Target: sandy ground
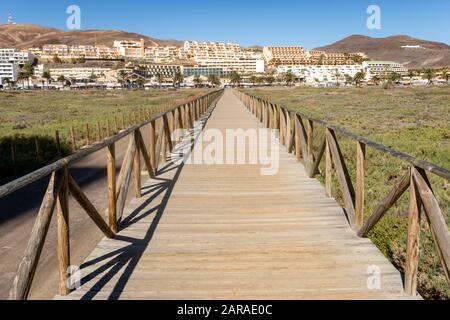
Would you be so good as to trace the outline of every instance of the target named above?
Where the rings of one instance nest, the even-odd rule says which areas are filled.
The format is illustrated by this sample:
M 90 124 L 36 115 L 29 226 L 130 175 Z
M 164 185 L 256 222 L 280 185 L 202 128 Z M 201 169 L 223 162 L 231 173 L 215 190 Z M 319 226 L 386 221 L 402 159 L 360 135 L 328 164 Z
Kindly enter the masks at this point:
M 48 181 L 47 179 L 35 183 L 0 200 L 0 299 L 7 299 L 12 282 L 28 242 Z M 100 213 L 104 213 L 107 207 L 106 152 L 102 150 L 71 166 L 70 172 L 85 193 Z M 29 299 L 51 299 L 57 294 L 58 282 L 57 242 L 56 233 L 56 214 L 54 214 L 52 223 L 50 227 L 30 294 Z M 70 200 L 71 265 L 77 266 L 84 260 L 95 247 L 98 242 L 102 239 L 103 235 L 86 214 L 72 198 Z M 125 138 L 116 144 L 116 152 L 117 170 L 119 170 L 130 138 Z M 128 200 L 131 200 L 133 188 L 130 188 Z M 142 131 L 145 140 L 146 130 Z

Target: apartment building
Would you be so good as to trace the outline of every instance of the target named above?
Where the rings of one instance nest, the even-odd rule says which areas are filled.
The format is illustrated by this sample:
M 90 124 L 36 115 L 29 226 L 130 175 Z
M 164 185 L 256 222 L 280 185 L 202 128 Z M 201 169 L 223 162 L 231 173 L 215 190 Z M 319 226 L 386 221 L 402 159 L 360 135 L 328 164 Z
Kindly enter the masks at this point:
M 82 81 L 88 79 L 94 74 L 97 78 L 104 76 L 111 71 L 111 68 L 89 67 L 84 67 L 66 68 L 60 67 L 62 68 L 52 68 L 48 69 L 53 80 L 56 81 L 60 76 L 64 76 L 67 79 L 74 79 L 77 81 Z
M 183 49 L 175 46 L 152 46 L 145 48 L 145 55 L 147 63 L 162 63 L 169 64 L 184 58 L 184 53 Z
M 210 42 L 186 41 L 184 44 L 184 51 L 188 59 L 199 60 L 206 60 L 215 59 L 219 60 L 234 59 L 244 58 L 247 57 L 247 53 L 237 44 L 228 43 Z
M 347 75 L 353 77 L 364 69 L 362 65 L 293 65 L 284 65 L 277 67 L 277 73 L 282 74 L 290 71 L 298 78 L 303 80 L 308 83 L 325 82 L 331 82 L 335 83 L 338 81 L 344 82 Z
M 16 64 L 20 66 L 22 66 L 29 62 L 33 62 L 34 58 L 35 58 L 33 54 L 26 52 L 20 51 L 16 49 L 11 49 L 7 48 L 9 49 L 0 49 L 0 62 L 5 63 L 11 63 Z
M 217 67 L 207 67 L 193 66 L 188 67 L 184 66 L 183 69 L 183 73 L 184 77 L 188 78 L 189 77 L 208 77 L 212 75 L 216 75 L 220 78 L 222 77 L 226 77 L 230 72 L 225 71 L 223 68 Z
M 126 40 L 114 41 L 113 46 L 113 47 L 117 52 L 119 56 L 124 57 L 130 59 L 142 59 L 142 60 L 146 58 L 145 47 L 145 43 L 144 39 L 139 40 L 141 41 L 130 41 Z
M 183 74 L 183 66 L 181 65 L 169 64 L 151 64 L 147 65 L 143 65 L 138 68 L 133 72 L 145 78 L 149 78 L 157 76 L 159 74 L 163 76 L 163 77 L 170 78 L 174 77 L 177 73 L 179 73 Z
M 303 47 L 299 46 L 273 46 L 271 47 L 263 47 L 263 53 L 264 59 L 269 63 L 275 63 L 280 65 L 301 64 L 307 64 L 309 58 L 305 51 Z
M 403 64 L 391 61 L 363 61 L 363 67 L 370 79 L 375 76 L 382 77 L 386 76 L 392 73 L 398 73 L 405 76 L 408 72 L 408 70 Z
M 221 68 L 226 72 L 237 72 L 242 74 L 265 73 L 265 63 L 263 59 L 255 58 L 241 58 L 239 59 L 228 59 L 224 60 L 212 59 L 202 59 L 197 60 L 197 64 L 201 67 L 217 68 Z
M 0 85 L 3 84 L 6 79 L 10 81 L 17 81 L 18 74 L 20 69 L 18 64 L 5 62 L 0 62 Z

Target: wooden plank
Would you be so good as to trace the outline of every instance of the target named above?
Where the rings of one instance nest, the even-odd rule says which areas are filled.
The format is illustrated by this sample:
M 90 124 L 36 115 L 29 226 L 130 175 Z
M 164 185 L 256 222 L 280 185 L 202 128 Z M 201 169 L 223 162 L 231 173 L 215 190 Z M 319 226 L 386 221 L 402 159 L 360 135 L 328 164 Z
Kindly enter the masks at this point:
M 119 194 L 118 192 L 117 209 L 117 217 L 119 226 L 120 228 L 120 223 L 124 211 L 130 183 L 133 170 L 133 166 L 134 160 L 136 153 L 136 147 L 133 138 L 133 142 L 128 159 L 123 169 L 124 171 L 124 180 L 121 186 Z
M 344 198 L 345 206 L 350 224 L 353 225 L 355 224 L 355 192 L 342 154 L 334 132 L 331 129 L 327 128 L 326 131 L 327 140 L 332 154 L 332 158 L 337 172 L 339 182 L 342 192 Z
M 131 137 L 129 144 L 128 144 L 122 164 L 120 172 L 117 179 L 116 188 L 116 197 L 119 197 L 127 169 L 126 170 L 126 165 L 129 161 L 129 159 L 132 149 L 135 148 L 134 141 L 133 137 Z
M 68 198 L 69 194 L 68 179 L 68 169 L 64 168 L 62 175 L 62 186 L 57 198 L 57 223 L 58 253 L 59 275 L 59 295 L 66 295 L 70 293 L 67 283 L 70 275 L 68 274 L 70 263 L 70 246 L 69 215 Z
M 42 250 L 44 245 L 57 199 L 57 196 L 61 190 L 63 181 L 61 172 L 53 173 L 48 186 L 42 203 L 34 225 L 23 257 L 20 264 L 12 285 L 9 298 L 11 300 L 26 300 L 28 296 L 34 277 Z
M 374 212 L 360 230 L 359 229 L 358 236 L 361 237 L 366 237 L 368 233 L 380 220 L 386 213 L 397 201 L 410 186 L 410 180 L 411 170 L 409 169 L 400 180 L 396 184 L 386 198 L 382 201 L 380 203 Z
M 73 178 L 73 177 L 69 175 L 68 180 L 68 186 L 72 196 L 78 203 L 88 215 L 95 224 L 102 232 L 106 237 L 110 238 L 114 238 L 114 233 L 109 227 L 100 214 L 84 193 L 83 193 L 81 189 Z
M 141 166 L 141 151 L 137 131 L 135 131 L 133 135 L 134 143 L 135 147 L 136 145 L 136 150 L 135 155 L 133 160 L 134 162 L 133 166 L 134 170 L 133 169 L 134 175 L 134 185 L 135 197 L 138 198 L 142 197 L 142 187 Z
M 117 186 L 116 181 L 116 161 L 115 148 L 115 144 L 111 144 L 107 149 L 107 169 L 108 191 L 108 205 L 109 225 L 111 229 L 114 233 L 118 233 L 117 216 L 117 197 L 116 190 Z
M 308 120 L 307 123 L 308 123 L 307 128 L 307 149 L 308 147 L 307 156 L 307 162 L 308 166 L 311 166 L 315 159 L 314 158 L 314 123 L 310 120 Z
M 356 189 L 355 212 L 356 217 L 355 218 L 355 224 L 358 228 L 362 227 L 364 218 L 365 191 L 365 166 L 366 148 L 364 144 L 360 142 L 356 142 L 357 148 L 357 168 Z
M 332 186 L 333 188 L 332 177 L 333 171 L 332 156 L 327 136 L 326 138 L 326 152 L 325 150 L 326 158 L 326 169 L 325 176 L 326 182 L 325 180 L 326 189 L 326 193 L 327 197 L 331 198 L 332 196 Z
M 308 144 L 307 139 L 307 135 L 305 127 L 302 119 L 300 116 L 296 115 L 296 122 L 297 126 L 299 129 L 300 139 L 302 151 L 302 156 L 305 163 L 306 164 L 307 163 L 308 155 L 308 150 L 307 146 Z
M 411 174 L 410 191 L 410 199 L 408 223 L 408 232 L 407 249 L 405 271 L 405 292 L 409 295 L 413 296 L 417 295 L 417 286 L 419 266 L 420 242 L 420 218 L 422 205 L 420 200 L 420 196 L 415 185 L 413 174 Z

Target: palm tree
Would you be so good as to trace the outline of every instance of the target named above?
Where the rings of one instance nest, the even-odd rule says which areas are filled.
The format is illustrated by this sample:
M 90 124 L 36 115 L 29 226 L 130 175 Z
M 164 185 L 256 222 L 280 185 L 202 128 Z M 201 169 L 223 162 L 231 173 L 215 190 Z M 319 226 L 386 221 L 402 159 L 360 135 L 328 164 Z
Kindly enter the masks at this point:
M 410 81 L 409 85 L 410 84 L 411 87 L 412 85 L 412 79 L 416 74 L 414 70 L 409 70 L 408 72 L 408 76 Z
M 125 83 L 125 79 L 127 76 L 127 72 L 126 74 L 125 70 L 121 69 L 120 71 L 119 69 L 118 75 L 118 79 L 120 84 L 121 82 L 122 86 L 123 87 Z
M 235 85 L 239 87 L 242 79 L 241 80 L 241 76 L 236 72 L 232 72 L 230 75 L 230 84 Z
M 444 80 L 446 80 L 447 85 L 448 84 L 450 77 L 450 73 L 448 69 L 449 68 L 446 68 L 442 69 L 442 75 L 441 75 Z
M 97 74 L 96 76 L 94 72 L 92 72 L 89 78 L 90 83 L 91 82 L 95 82 L 98 78 Z
M 339 84 L 339 79 L 341 76 L 341 75 L 338 69 L 335 69 L 335 74 L 334 74 L 336 78 L 336 86 L 338 86 L 339 88 L 340 82 Z
M 196 76 L 193 81 L 194 81 L 195 87 L 201 87 L 203 83 L 203 81 L 200 76 Z
M 390 73 L 388 79 L 395 84 L 397 84 L 402 77 L 401 76 L 401 75 L 395 72 L 391 72 L 393 73 Z
M 211 84 L 212 86 L 217 87 L 215 86 L 220 86 L 221 84 L 221 82 L 218 76 L 214 74 L 210 74 L 212 75 L 209 75 L 208 80 Z
M 346 85 L 354 83 L 353 82 L 353 77 L 348 74 L 345 74 L 345 83 Z
M 254 87 L 257 82 L 257 77 L 254 75 L 250 77 L 250 82 L 251 82 Z
M 21 82 L 24 88 L 24 83 L 27 78 L 28 78 L 26 74 L 23 72 L 19 72 L 18 77 L 17 75 L 17 80 L 20 84 Z
M 60 81 L 64 89 L 67 80 L 66 79 L 64 75 L 60 75 L 57 80 L 59 83 Z
M 48 87 L 50 82 L 52 78 L 50 72 L 48 71 L 44 71 L 42 77 L 42 78 L 46 80 L 47 86 Z
M 180 87 L 181 83 L 184 81 L 184 77 L 182 73 L 181 72 L 177 72 L 174 76 L 173 79 L 173 83 L 174 87 Z
M 283 78 L 287 85 L 290 86 L 291 86 L 291 84 L 295 81 L 295 77 L 293 73 L 290 70 L 284 74 Z
M 365 73 L 362 71 L 361 71 L 357 73 L 353 79 L 354 82 L 358 87 L 361 83 L 365 78 Z
M 136 80 L 136 83 L 138 87 L 138 88 L 142 88 L 145 84 L 145 82 L 146 82 L 144 78 L 140 77 Z
M 377 85 L 379 85 L 380 81 L 381 83 L 381 78 L 378 76 L 376 75 L 372 77 L 372 81 Z
M 269 75 L 265 78 L 265 82 L 271 86 L 272 86 L 275 81 L 275 77 L 273 75 Z
M 164 74 L 158 73 L 156 75 L 156 80 L 159 85 L 160 89 L 162 87 L 162 83 L 163 83 L 165 79 L 163 75 Z
M 435 71 L 433 69 L 429 68 L 423 71 L 423 78 L 427 80 L 429 85 L 433 84 L 433 80 L 435 76 Z

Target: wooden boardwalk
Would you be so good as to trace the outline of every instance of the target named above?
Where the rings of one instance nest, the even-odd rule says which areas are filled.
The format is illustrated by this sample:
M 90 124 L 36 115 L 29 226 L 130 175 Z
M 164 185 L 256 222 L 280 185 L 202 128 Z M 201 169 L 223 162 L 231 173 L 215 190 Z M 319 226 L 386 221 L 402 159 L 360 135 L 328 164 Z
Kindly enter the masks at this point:
M 276 146 L 280 151 L 280 170 L 275 176 L 261 176 L 259 165 L 185 165 L 171 162 L 160 168 L 162 173 L 157 180 L 151 180 L 143 186 L 143 197 L 132 201 L 124 214 L 121 231 L 114 240 L 104 239 L 86 260 L 81 270 L 82 286 L 64 299 L 291 299 L 406 299 L 400 274 L 369 240 L 358 238 L 349 226 L 342 209 L 335 200 L 325 197 L 325 190 L 318 181 L 308 178 L 304 168 L 296 161 L 295 156 L 287 153 L 284 147 Z M 226 91 L 206 124 L 206 129 L 263 128 L 231 91 Z M 368 288 L 372 271 L 381 271 L 381 288 Z M 236 148 L 249 147 L 242 144 Z

